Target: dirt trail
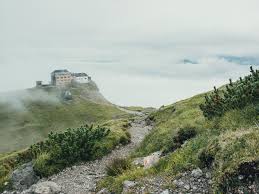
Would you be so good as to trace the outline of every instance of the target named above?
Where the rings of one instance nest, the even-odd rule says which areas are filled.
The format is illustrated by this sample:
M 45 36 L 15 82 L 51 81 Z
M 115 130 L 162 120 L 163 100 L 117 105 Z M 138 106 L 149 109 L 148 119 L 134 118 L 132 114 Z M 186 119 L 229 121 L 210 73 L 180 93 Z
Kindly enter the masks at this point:
M 134 150 L 144 138 L 152 128 L 152 126 L 146 124 L 144 116 L 140 116 L 132 122 L 129 131 L 131 135 L 131 143 L 127 145 L 114 150 L 109 154 L 101 159 L 89 162 L 74 166 L 72 168 L 68 168 L 57 174 L 47 179 L 57 183 L 57 184 L 61 186 L 64 193 L 71 194 L 85 194 L 94 192 L 96 187 L 96 183 L 101 179 L 106 176 L 105 172 L 105 168 L 108 163 L 114 158 L 119 157 L 124 157 L 129 156 L 130 152 Z

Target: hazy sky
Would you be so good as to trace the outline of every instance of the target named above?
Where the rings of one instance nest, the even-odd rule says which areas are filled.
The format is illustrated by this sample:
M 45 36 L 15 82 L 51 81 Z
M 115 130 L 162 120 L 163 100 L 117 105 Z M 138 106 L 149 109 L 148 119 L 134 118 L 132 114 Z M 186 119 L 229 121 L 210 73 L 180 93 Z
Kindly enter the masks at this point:
M 6 91 L 32 87 L 36 79 L 48 82 L 50 78 L 49 74 L 53 69 L 64 68 L 74 72 L 83 71 L 91 75 L 94 81 L 96 81 L 104 96 L 114 103 L 126 105 L 158 106 L 176 101 L 210 89 L 215 85 L 221 85 L 230 77 L 236 78 L 241 75 L 245 75 L 249 71 L 249 67 L 238 60 L 230 61 L 226 56 L 249 57 L 259 59 L 259 0 L 253 0 L 117 0 L 0 0 L 0 91 Z M 193 61 L 188 64 L 184 59 Z

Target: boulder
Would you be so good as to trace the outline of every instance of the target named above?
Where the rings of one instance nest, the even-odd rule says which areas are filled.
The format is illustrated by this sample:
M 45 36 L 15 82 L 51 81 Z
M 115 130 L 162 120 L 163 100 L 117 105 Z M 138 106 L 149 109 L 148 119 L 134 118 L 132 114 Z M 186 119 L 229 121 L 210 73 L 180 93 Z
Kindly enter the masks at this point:
M 191 173 L 191 175 L 195 178 L 200 178 L 203 174 L 202 170 L 199 168 L 198 169 L 194 169 Z
M 48 181 L 44 181 L 46 182 L 41 182 L 33 185 L 27 190 L 21 193 L 24 194 L 60 194 L 61 192 L 61 187 L 54 182 Z
M 11 176 L 11 182 L 13 186 L 14 189 L 20 191 L 28 189 L 31 185 L 35 184 L 39 179 L 39 177 L 37 177 L 33 169 L 33 166 L 32 162 L 30 162 L 25 164 L 24 164 L 17 169 L 13 171 L 12 175 Z
M 157 164 L 162 154 L 162 152 L 160 151 L 156 152 L 155 152 L 150 155 L 146 157 L 144 157 L 144 168 L 147 168 L 145 169 L 152 167 L 156 164 Z

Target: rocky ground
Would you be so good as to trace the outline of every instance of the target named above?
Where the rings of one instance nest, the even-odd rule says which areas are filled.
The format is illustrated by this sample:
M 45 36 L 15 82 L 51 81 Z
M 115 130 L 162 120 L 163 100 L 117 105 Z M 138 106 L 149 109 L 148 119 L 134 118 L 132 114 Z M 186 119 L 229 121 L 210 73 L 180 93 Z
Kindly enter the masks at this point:
M 62 192 L 69 194 L 83 194 L 87 193 L 94 192 L 96 187 L 96 183 L 102 178 L 107 175 L 105 173 L 105 168 L 108 163 L 114 158 L 121 157 L 125 157 L 143 140 L 146 135 L 152 128 L 152 126 L 146 124 L 145 117 L 140 117 L 133 121 L 129 130 L 131 137 L 131 143 L 127 145 L 122 147 L 118 147 L 117 149 L 113 150 L 113 152 L 99 160 L 97 160 L 85 163 L 68 168 L 57 174 L 47 179 L 49 181 L 55 182 L 62 188 Z M 46 181 L 45 179 L 40 181 Z
M 124 186 L 123 193 L 131 193 L 142 194 L 146 193 L 163 194 L 179 194 L 192 193 L 199 194 L 197 193 L 203 194 L 212 193 L 210 188 L 212 183 L 211 179 L 211 175 L 207 170 L 195 169 L 194 170 L 185 172 L 175 179 L 165 178 L 165 176 L 163 176 L 147 177 L 137 182 L 124 182 Z

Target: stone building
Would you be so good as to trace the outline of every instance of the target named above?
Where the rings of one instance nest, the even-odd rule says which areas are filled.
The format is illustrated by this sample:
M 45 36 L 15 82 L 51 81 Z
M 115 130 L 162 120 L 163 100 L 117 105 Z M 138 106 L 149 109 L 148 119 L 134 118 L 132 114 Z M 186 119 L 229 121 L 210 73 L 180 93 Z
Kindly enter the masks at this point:
M 57 86 L 65 86 L 71 83 L 73 79 L 72 73 L 65 69 L 63 70 L 56 70 L 51 73 L 51 84 Z

